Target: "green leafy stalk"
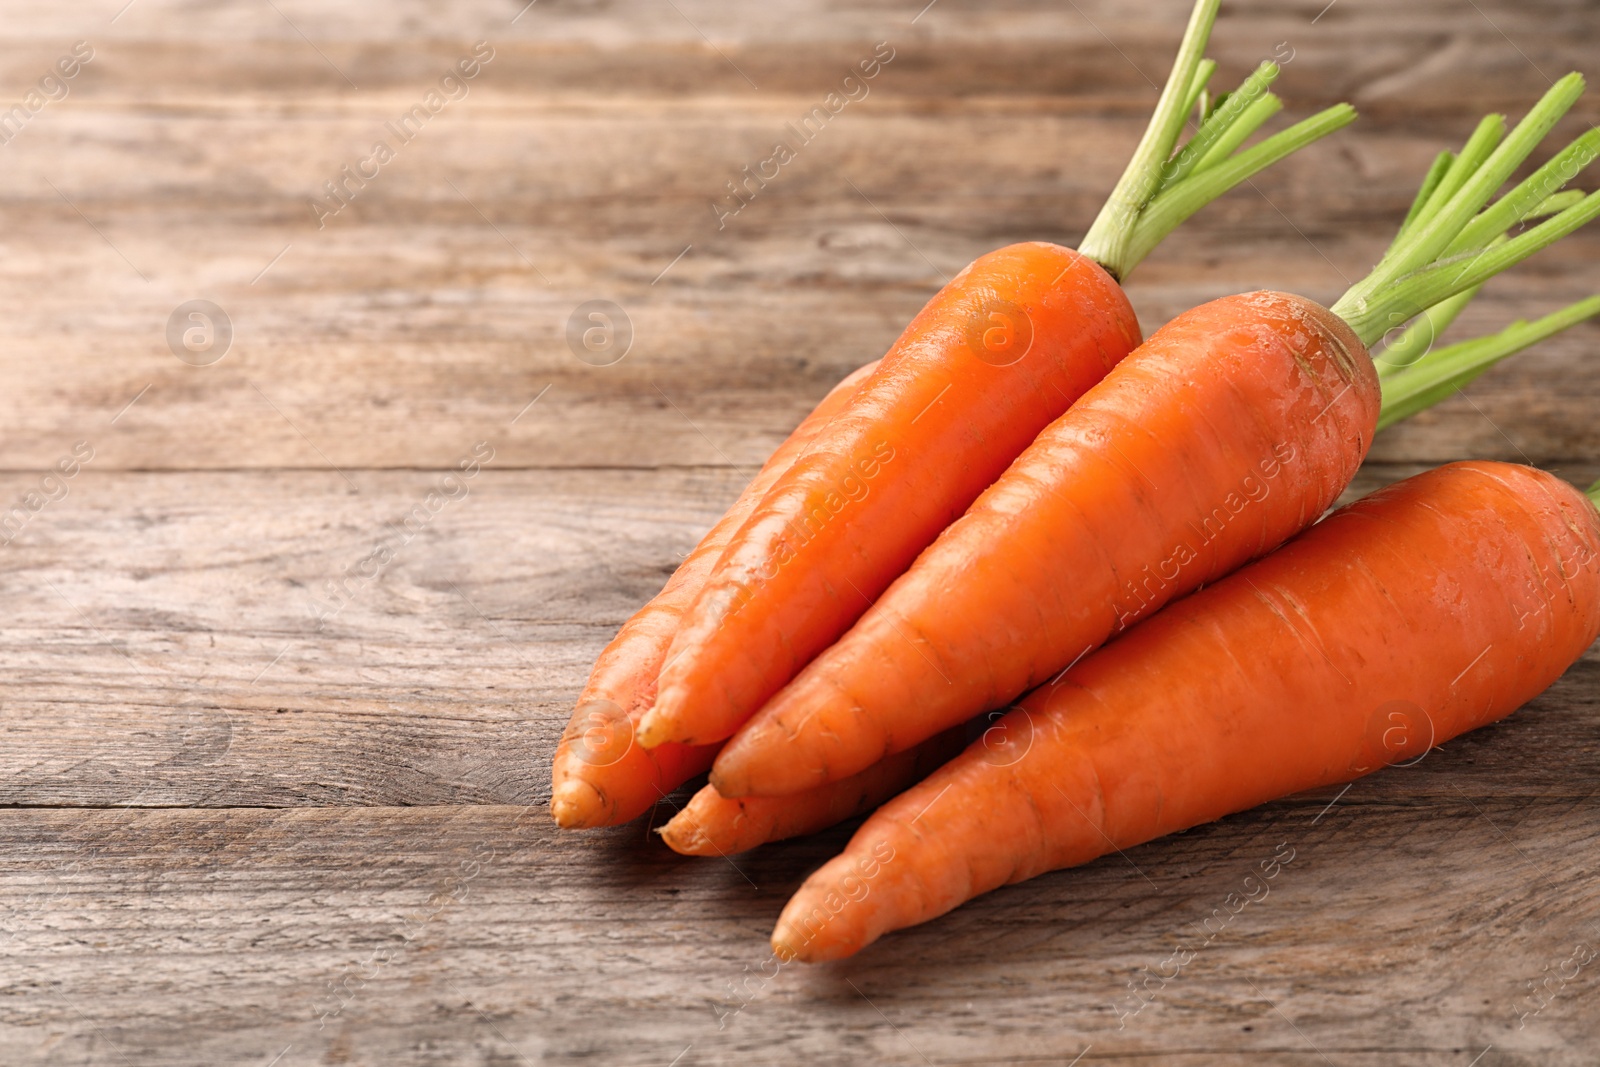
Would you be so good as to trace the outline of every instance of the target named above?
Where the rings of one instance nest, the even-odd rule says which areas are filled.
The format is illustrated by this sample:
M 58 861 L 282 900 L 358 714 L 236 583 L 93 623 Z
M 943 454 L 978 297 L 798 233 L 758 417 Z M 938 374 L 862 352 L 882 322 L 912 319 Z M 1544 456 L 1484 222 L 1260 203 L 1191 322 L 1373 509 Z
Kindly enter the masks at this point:
M 1421 186 L 1395 238 L 1395 242 L 1411 229 L 1415 221 L 1428 203 L 1431 196 L 1453 164 L 1456 157 L 1454 153 L 1444 150 L 1436 157 Z
M 1379 379 L 1383 381 L 1409 369 L 1432 350 L 1433 344 L 1479 292 L 1481 285 L 1457 294 L 1434 306 L 1427 308 L 1374 358 Z
M 1591 129 L 1579 137 L 1497 202 L 1474 218 L 1447 248 L 1447 255 L 1484 246 L 1492 235 L 1502 232 L 1516 221 L 1526 219 L 1530 213 L 1559 196 L 1555 192 L 1571 181 L 1600 154 L 1600 129 Z
M 1382 294 L 1382 300 L 1358 309 L 1341 300 L 1332 310 L 1344 318 L 1358 336 L 1369 345 L 1380 336 L 1389 323 L 1402 321 L 1455 294 L 1479 285 L 1600 216 L 1600 191 L 1589 195 L 1577 204 L 1503 244 L 1444 260 L 1392 283 Z
M 1127 244 L 1125 261 L 1130 264 L 1138 263 L 1163 239 L 1194 213 L 1229 189 L 1292 153 L 1354 121 L 1357 113 L 1347 104 L 1337 104 L 1216 165 L 1211 166 L 1157 197 L 1150 203 L 1139 218 Z
M 1099 263 L 1114 277 L 1122 281 L 1162 239 L 1202 206 L 1289 154 L 1353 121 L 1355 113 L 1347 104 L 1331 108 L 1250 149 L 1239 151 L 1244 142 L 1283 106 L 1268 89 L 1280 71 L 1274 63 L 1264 62 L 1232 93 L 1223 95 L 1207 107 L 1207 87 L 1216 65 L 1202 56 L 1221 0 L 1197 0 L 1176 61 L 1148 127 L 1125 172 L 1078 248 L 1080 252 Z M 1188 113 L 1198 106 L 1201 118 L 1194 137 L 1174 156 Z
M 1193 114 L 1205 97 L 1206 89 L 1217 68 L 1216 62 L 1205 58 L 1198 67 L 1183 106 L 1183 113 L 1187 116 Z M 1203 122 L 1205 116 L 1202 109 L 1200 117 Z
M 1574 72 L 1558 82 L 1502 140 L 1503 121 L 1496 115 L 1484 120 L 1426 198 L 1417 198 L 1423 204 L 1373 271 L 1349 289 L 1333 308 L 1369 346 L 1387 329 L 1484 282 L 1600 215 L 1600 197 L 1586 197 L 1534 228 L 1502 243 L 1495 239 L 1511 225 L 1546 205 L 1568 203 L 1556 191 L 1594 157 L 1600 142 L 1585 134 L 1490 208 L 1484 207 L 1503 183 L 1582 93 L 1584 80 Z
M 1501 360 L 1600 313 L 1600 296 L 1593 296 L 1532 322 L 1518 321 L 1495 334 L 1451 345 L 1429 353 L 1414 365 L 1382 381 L 1382 403 L 1378 424 L 1380 430 L 1435 404 L 1453 394 Z
M 1177 57 L 1152 118 L 1128 166 L 1080 246 L 1080 251 L 1103 265 L 1113 275 L 1122 279 L 1128 268 L 1123 256 L 1135 221 L 1159 185 L 1161 169 L 1171 155 L 1186 120 L 1185 107 L 1222 0 L 1197 0 L 1181 43 Z
M 1257 130 L 1282 109 L 1282 101 L 1277 95 L 1269 92 L 1259 97 L 1244 108 L 1238 118 L 1225 130 L 1192 168 L 1194 172 L 1203 171 L 1227 159 Z
M 1190 142 L 1164 167 L 1162 180 L 1157 189 L 1157 194 L 1178 183 L 1192 171 L 1200 161 L 1231 127 L 1237 123 L 1254 100 L 1263 96 L 1279 74 L 1279 68 L 1269 61 L 1264 61 L 1241 85 L 1239 89 L 1226 95 L 1224 100 L 1207 116 Z
M 1413 236 L 1434 219 L 1478 171 L 1502 142 L 1506 132 L 1504 115 L 1492 114 L 1484 117 L 1455 158 L 1407 231 L 1408 236 Z
M 1586 494 L 1598 509 L 1600 506 L 1600 481 L 1598 481 L 1586 491 Z
M 1350 289 L 1340 301 L 1348 307 L 1362 308 L 1401 278 L 1434 262 L 1555 124 L 1569 110 L 1583 92 L 1584 79 L 1574 71 L 1556 83 L 1503 141 L 1499 133 L 1504 121 L 1494 114 L 1483 120 L 1413 226 L 1369 275 Z M 1467 170 L 1472 163 L 1470 175 L 1444 200 L 1444 195 L 1456 182 L 1456 175 Z M 1479 165 L 1475 160 L 1495 141 L 1497 145 Z
M 1428 354 L 1436 340 L 1481 290 L 1479 285 L 1452 296 L 1440 303 L 1426 309 L 1375 357 L 1380 380 L 1386 379 L 1407 369 Z M 1575 189 L 1554 194 L 1513 221 L 1524 222 L 1556 215 L 1583 200 L 1583 194 Z M 1503 232 L 1489 243 L 1489 247 L 1497 246 L 1510 238 Z

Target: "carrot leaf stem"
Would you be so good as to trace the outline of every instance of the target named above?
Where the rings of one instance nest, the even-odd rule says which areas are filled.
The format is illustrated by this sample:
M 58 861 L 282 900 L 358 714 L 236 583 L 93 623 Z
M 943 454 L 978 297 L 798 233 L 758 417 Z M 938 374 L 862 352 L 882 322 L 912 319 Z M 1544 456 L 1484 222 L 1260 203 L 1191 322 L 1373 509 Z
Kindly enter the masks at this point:
M 1600 481 L 1598 481 L 1586 491 L 1586 495 L 1590 498 L 1597 508 L 1600 508 Z
M 1157 195 L 1176 184 L 1189 174 L 1222 138 L 1242 117 L 1253 101 L 1264 94 L 1278 75 L 1279 67 L 1269 61 L 1264 61 L 1241 85 L 1239 89 L 1229 94 L 1203 120 L 1194 136 L 1184 148 L 1163 167 L 1162 178 L 1153 195 Z
M 1127 246 L 1125 263 L 1137 264 L 1164 238 L 1203 206 L 1260 171 L 1311 143 L 1354 121 L 1357 113 L 1347 104 L 1337 104 L 1219 163 L 1206 167 L 1152 200 L 1139 218 Z
M 1188 94 L 1184 102 L 1182 110 L 1185 116 L 1192 115 L 1204 99 L 1207 87 L 1217 68 L 1216 62 L 1210 59 L 1203 59 L 1199 65 L 1190 85 Z M 1203 110 L 1200 117 L 1203 122 L 1205 116 Z
M 1447 254 L 1483 246 L 1487 236 L 1500 232 L 1518 220 L 1527 218 L 1531 211 L 1563 194 L 1553 192 L 1569 182 L 1600 154 L 1600 129 L 1591 129 L 1574 141 L 1493 205 L 1483 211 L 1467 225 L 1447 248 Z
M 1274 93 L 1266 93 L 1248 104 L 1234 121 L 1228 126 L 1192 168 L 1196 172 L 1205 170 L 1226 160 L 1258 129 L 1283 108 L 1282 100 Z
M 1428 354 L 1437 339 L 1482 289 L 1481 284 L 1456 294 L 1438 304 L 1426 309 L 1402 330 L 1388 331 L 1399 334 L 1374 357 L 1380 382 L 1404 371 Z M 1549 197 L 1531 210 L 1525 212 L 1515 221 L 1524 222 L 1556 215 L 1583 200 L 1583 194 L 1576 190 L 1567 190 Z M 1485 247 L 1495 247 L 1509 240 L 1509 234 L 1501 233 Z
M 1429 199 L 1453 164 L 1456 157 L 1455 153 L 1445 150 L 1436 157 L 1421 186 L 1395 238 L 1396 242 L 1413 227 L 1414 223 L 1428 203 Z
M 1453 256 L 1395 281 L 1382 293 L 1382 301 L 1354 308 L 1342 300 L 1331 310 L 1342 316 L 1364 343 L 1372 344 L 1391 323 L 1401 322 L 1455 294 L 1477 286 L 1600 216 L 1600 192 L 1596 192 L 1537 226 L 1497 246 Z
M 1503 142 L 1506 135 L 1505 117 L 1498 114 L 1490 114 L 1482 119 L 1423 206 L 1407 233 L 1407 237 L 1413 237 L 1436 218 L 1479 171 Z M 1397 249 L 1397 254 L 1404 254 L 1405 246 L 1403 241 Z
M 1120 281 L 1132 265 L 1125 263 L 1125 251 L 1135 222 L 1160 183 L 1161 169 L 1169 158 L 1187 119 L 1186 107 L 1192 85 L 1201 66 L 1211 30 L 1220 8 L 1221 0 L 1196 0 L 1174 64 L 1147 129 L 1124 172 L 1080 246 L 1080 251 L 1101 264 Z
M 1378 376 L 1381 382 L 1408 370 L 1431 351 L 1434 343 L 1479 292 L 1483 286 L 1477 286 L 1457 294 L 1423 311 L 1374 357 Z
M 1458 343 L 1427 353 L 1414 364 L 1391 375 L 1382 381 L 1382 403 L 1378 424 L 1380 430 L 1439 402 L 1453 394 L 1501 360 L 1600 313 L 1600 294 L 1578 302 L 1532 322 L 1518 321 L 1494 334 Z
M 1178 55 L 1146 132 L 1118 183 L 1078 247 L 1121 282 L 1164 237 L 1203 206 L 1278 160 L 1354 120 L 1355 113 L 1347 104 L 1331 108 L 1247 150 L 1238 152 L 1242 144 L 1283 106 L 1268 89 L 1279 73 L 1278 65 L 1266 60 L 1244 80 L 1239 89 L 1210 100 L 1207 87 L 1217 65 L 1203 55 L 1221 0 L 1196 0 Z M 1174 155 L 1189 115 L 1199 106 L 1198 128 L 1187 144 Z
M 1600 198 L 1588 196 L 1532 229 L 1502 243 L 1496 239 L 1512 225 L 1553 201 L 1560 188 L 1600 152 L 1600 141 L 1591 132 L 1579 138 L 1494 204 L 1484 209 L 1499 188 L 1583 93 L 1584 81 L 1575 72 L 1559 80 L 1507 136 L 1501 116 L 1488 115 L 1440 177 L 1437 160 L 1424 184 L 1435 186 L 1413 211 L 1388 252 L 1367 276 L 1350 288 L 1332 307 L 1369 346 L 1392 327 L 1493 277 L 1600 215 Z

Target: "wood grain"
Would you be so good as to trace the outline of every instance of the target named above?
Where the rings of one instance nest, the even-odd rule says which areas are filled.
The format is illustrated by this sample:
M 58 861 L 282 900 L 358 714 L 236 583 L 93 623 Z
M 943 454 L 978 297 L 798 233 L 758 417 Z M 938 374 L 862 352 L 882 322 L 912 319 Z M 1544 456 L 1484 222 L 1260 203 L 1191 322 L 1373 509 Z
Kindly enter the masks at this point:
M 9 106 L 79 39 L 96 50 L 70 90 L 0 149 L 0 283 L 9 298 L 0 372 L 0 501 L 20 500 L 80 440 L 94 457 L 0 549 L 0 947 L 0 1062 L 8 1064 L 987 1064 L 1020 1063 L 1588 1065 L 1600 1040 L 1595 965 L 1584 965 L 1535 1016 L 1527 992 L 1600 937 L 1594 781 L 1600 774 L 1600 652 L 1515 717 L 1335 794 L 1298 797 L 988 896 L 842 964 L 771 974 L 764 938 L 788 892 L 844 842 L 848 828 L 715 863 L 679 859 L 650 838 L 672 802 L 629 827 L 560 836 L 546 817 L 548 755 L 590 662 L 829 383 L 882 351 L 942 279 L 997 243 L 1079 237 L 1138 135 L 1182 21 L 1175 0 L 918 4 L 616 0 L 315 5 L 120 0 L 93 8 L 9 4 L 0 38 L 0 105 Z M 1212 50 L 1232 80 L 1286 43 L 1295 54 L 1278 86 L 1293 116 L 1350 97 L 1364 120 L 1197 216 L 1140 269 L 1129 290 L 1147 328 L 1208 297 L 1268 285 L 1331 300 L 1379 254 L 1429 159 L 1492 108 L 1518 114 L 1557 74 L 1592 63 L 1600 31 L 1594 0 L 1244 3 L 1226 8 Z M 1600 477 L 1600 327 L 1586 324 L 1489 374 L 1462 396 L 1380 437 L 1351 497 L 1438 462 L 1470 456 L 1533 460 L 1579 482 Z M 711 202 L 879 40 L 897 51 L 872 88 L 720 231 Z M 480 39 L 496 49 L 481 75 L 321 230 L 307 203 Z M 1584 233 L 1491 285 L 1457 328 L 1464 337 L 1590 294 L 1600 237 Z M 578 360 L 564 338 L 573 309 L 596 297 L 621 303 L 636 332 L 627 357 L 605 368 Z M 192 367 L 167 348 L 167 317 L 196 297 L 221 304 L 235 332 L 221 361 Z M 1280 842 L 1296 850 L 1269 893 L 1209 937 L 1203 923 Z M 1129 989 L 1183 947 L 1196 958 L 1134 1015 Z M 476 446 L 493 450 L 473 479 L 445 482 Z M 350 578 L 379 543 L 395 556 L 374 578 Z M 1587 101 L 1559 132 L 1600 121 Z

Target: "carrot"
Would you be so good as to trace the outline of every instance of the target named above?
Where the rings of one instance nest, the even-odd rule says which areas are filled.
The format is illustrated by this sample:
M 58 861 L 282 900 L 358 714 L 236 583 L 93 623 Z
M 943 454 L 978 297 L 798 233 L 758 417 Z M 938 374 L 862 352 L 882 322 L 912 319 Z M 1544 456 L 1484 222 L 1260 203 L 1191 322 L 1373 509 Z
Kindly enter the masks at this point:
M 659 831 L 670 848 L 684 855 L 726 856 L 782 839 L 814 833 L 870 811 L 924 777 L 963 750 L 966 739 L 966 728 L 959 727 L 943 732 L 917 746 L 890 757 L 854 776 L 801 794 L 775 798 L 724 798 L 708 783 Z
M 849 955 L 888 931 L 926 921 L 994 888 L 1088 860 L 1293 793 L 1353 779 L 1501 718 L 1546 689 L 1600 634 L 1600 484 L 1587 497 L 1549 474 L 1508 463 L 1457 463 L 1416 476 L 1343 509 L 1278 552 L 1169 608 L 1036 692 L 1003 720 L 1012 742 L 999 750 L 976 745 L 866 820 L 841 854 L 814 873 L 785 907 L 771 940 L 778 957 L 817 961 Z
M 1476 353 L 1420 362 L 1382 387 L 1366 350 L 1389 326 L 1482 282 L 1600 214 L 1598 193 L 1512 239 L 1497 239 L 1509 224 L 1547 204 L 1550 185 L 1572 175 L 1566 163 L 1588 149 L 1587 135 L 1485 211 L 1485 202 L 1583 91 L 1576 74 L 1559 82 L 1502 143 L 1494 115 L 1458 158 L 1475 169 L 1459 183 L 1442 182 L 1379 265 L 1330 310 L 1302 297 L 1268 291 L 1227 297 L 1181 314 L 1121 363 L 1033 443 L 840 640 L 805 668 L 726 744 L 710 777 L 723 796 L 790 794 L 847 776 L 985 709 L 1003 706 L 1163 605 L 1269 551 L 1319 517 L 1349 484 L 1380 424 L 1434 402 L 1497 358 L 1552 329 L 1521 326 Z
M 1219 0 L 1198 0 L 1154 117 L 1131 163 L 1078 251 L 1043 242 L 1015 244 L 987 254 L 967 266 L 919 312 L 844 414 L 775 485 L 729 544 L 701 595 L 684 617 L 661 674 L 657 702 L 640 723 L 637 740 L 649 748 L 669 741 L 702 744 L 724 739 L 816 654 L 833 642 L 1034 437 L 1139 343 L 1141 329 L 1119 283 L 1163 237 L 1199 208 L 1253 173 L 1353 120 L 1353 109 L 1337 106 L 1234 155 L 1234 148 L 1277 107 L 1267 90 L 1278 69 L 1266 63 L 1221 105 L 1210 109 L 1184 150 L 1173 156 L 1190 104 L 1200 99 L 1214 65 L 1201 60 Z
M 771 485 L 840 410 L 877 365 L 873 363 L 857 369 L 837 384 L 779 447 L 733 505 L 676 570 L 663 591 L 630 619 L 600 654 L 553 758 L 551 811 L 555 822 L 564 829 L 616 824 L 638 816 L 669 791 L 709 768 L 717 746 L 665 745 L 650 751 L 632 743 L 635 724 L 654 699 L 656 680 L 679 617 L 699 592 L 722 549 Z

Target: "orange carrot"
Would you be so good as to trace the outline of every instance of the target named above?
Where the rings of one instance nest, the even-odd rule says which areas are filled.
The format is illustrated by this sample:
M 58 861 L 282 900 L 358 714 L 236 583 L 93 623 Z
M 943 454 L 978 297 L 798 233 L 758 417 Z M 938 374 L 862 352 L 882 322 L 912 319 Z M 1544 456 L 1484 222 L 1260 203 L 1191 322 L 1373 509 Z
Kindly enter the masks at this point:
M 1048 428 L 835 645 L 816 658 L 742 729 L 717 757 L 710 779 L 723 796 L 786 795 L 852 775 L 891 754 L 1036 687 L 1135 621 L 1277 546 L 1320 516 L 1347 486 L 1367 451 L 1380 418 L 1380 384 L 1366 349 L 1390 324 L 1482 281 L 1600 213 L 1598 193 L 1515 239 L 1500 242 L 1486 229 L 1483 250 L 1464 265 L 1453 245 L 1501 182 L 1581 93 L 1581 78 L 1564 79 L 1459 191 L 1419 225 L 1438 232 L 1419 258 L 1400 240 L 1402 266 L 1387 258 L 1330 311 L 1305 298 L 1267 291 L 1223 298 L 1182 314 L 1135 351 Z M 1483 215 L 1526 212 L 1518 189 Z M 1427 369 L 1425 361 L 1390 379 L 1397 385 Z
M 782 839 L 814 833 L 870 811 L 923 778 L 962 750 L 967 736 L 964 726 L 943 732 L 909 750 L 898 753 L 849 778 L 796 795 L 773 798 L 724 798 L 708 783 L 659 831 L 670 848 L 685 855 L 710 856 L 729 855 Z
M 660 678 L 657 702 L 640 724 L 638 739 L 648 747 L 671 741 L 702 744 L 724 739 L 813 657 L 840 635 L 911 562 L 1048 425 L 1140 342 L 1140 328 L 1119 282 L 1182 220 L 1250 174 L 1351 121 L 1355 112 L 1341 104 L 1234 156 L 1231 150 L 1276 109 L 1266 89 L 1278 71 L 1268 63 L 1207 117 L 1184 150 L 1173 156 L 1190 104 L 1199 98 L 1213 68 L 1201 59 L 1219 0 L 1198 0 L 1156 114 L 1127 171 L 1078 251 L 1042 242 L 1012 245 L 981 257 L 962 270 L 913 320 L 849 408 L 773 488 L 730 543 L 705 588 L 681 623 Z
M 924 922 L 994 888 L 1067 867 L 1296 792 L 1353 779 L 1507 715 L 1551 684 L 1600 634 L 1600 485 L 1585 495 L 1551 475 L 1507 463 L 1457 463 L 1409 479 L 1343 509 L 1276 553 L 1165 610 L 1035 693 L 1007 717 L 1008 746 L 970 749 L 869 818 L 842 853 L 811 876 L 784 909 L 771 940 L 779 957 L 824 960 L 849 955 L 888 931 Z
M 717 746 L 665 745 L 650 751 L 632 743 L 635 724 L 654 700 L 657 677 L 679 617 L 699 592 L 725 545 L 772 484 L 839 411 L 877 366 L 873 362 L 854 371 L 833 388 L 774 453 L 727 512 L 674 572 L 663 591 L 632 617 L 600 654 L 555 754 L 552 771 L 551 813 L 559 827 L 576 828 L 616 824 L 636 817 L 672 789 L 709 768 Z

